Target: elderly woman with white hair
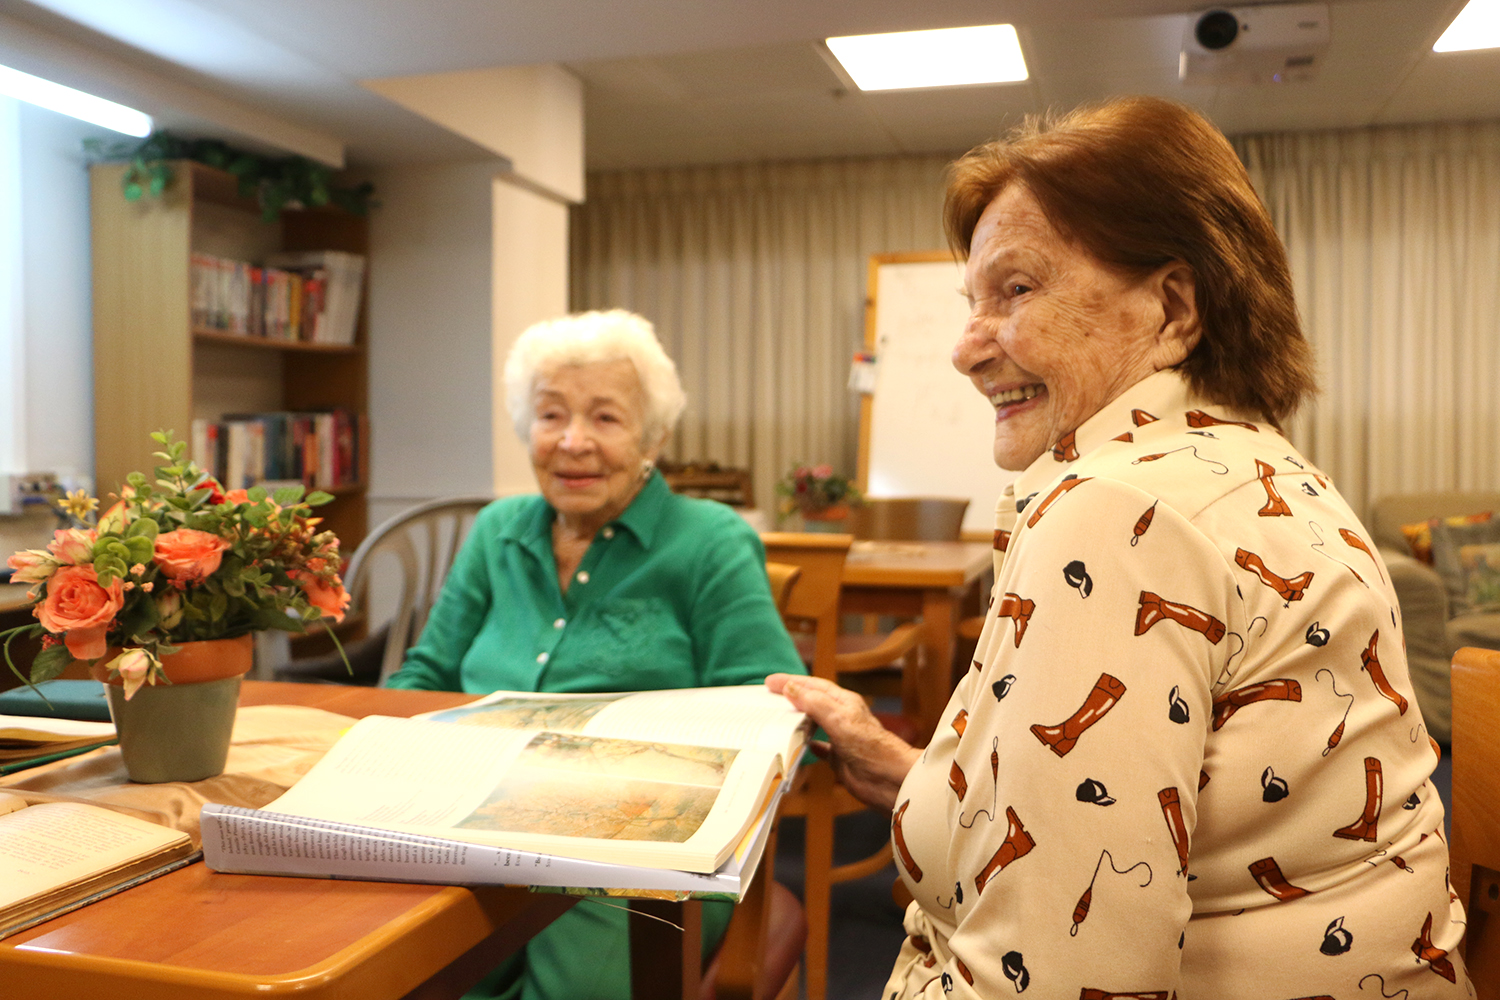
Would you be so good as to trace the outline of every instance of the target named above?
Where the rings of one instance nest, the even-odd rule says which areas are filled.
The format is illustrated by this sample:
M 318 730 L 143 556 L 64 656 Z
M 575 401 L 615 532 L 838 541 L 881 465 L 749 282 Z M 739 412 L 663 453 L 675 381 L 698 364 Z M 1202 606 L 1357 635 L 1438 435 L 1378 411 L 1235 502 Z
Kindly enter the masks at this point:
M 735 512 L 720 503 L 673 495 L 653 464 L 686 401 L 675 370 L 645 319 L 617 309 L 564 317 L 529 327 L 513 345 L 504 370 L 508 405 L 518 436 L 527 443 L 541 494 L 502 498 L 480 512 L 420 638 L 389 687 L 486 693 L 496 690 L 602 692 L 756 683 L 775 671 L 805 672 L 771 599 L 759 537 Z M 584 903 L 565 914 L 468 996 L 472 997 L 628 998 L 630 991 L 629 949 L 623 910 Z M 705 906 L 705 945 L 715 944 L 729 918 L 729 906 Z

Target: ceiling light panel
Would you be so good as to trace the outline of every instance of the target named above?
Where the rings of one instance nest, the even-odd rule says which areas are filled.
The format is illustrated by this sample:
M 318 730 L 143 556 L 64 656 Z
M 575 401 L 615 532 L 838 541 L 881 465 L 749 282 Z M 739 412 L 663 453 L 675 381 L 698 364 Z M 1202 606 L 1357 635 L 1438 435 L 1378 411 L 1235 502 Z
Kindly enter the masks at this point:
M 1433 52 L 1449 52 L 1496 48 L 1500 46 L 1500 0 L 1470 0 L 1434 45 Z
M 1008 24 L 826 38 L 828 48 L 862 91 L 964 86 L 1025 81 L 1029 75 L 1014 27 Z
M 65 115 L 136 137 L 147 137 L 152 131 L 151 117 L 139 111 L 5 66 L 0 66 L 0 93 Z

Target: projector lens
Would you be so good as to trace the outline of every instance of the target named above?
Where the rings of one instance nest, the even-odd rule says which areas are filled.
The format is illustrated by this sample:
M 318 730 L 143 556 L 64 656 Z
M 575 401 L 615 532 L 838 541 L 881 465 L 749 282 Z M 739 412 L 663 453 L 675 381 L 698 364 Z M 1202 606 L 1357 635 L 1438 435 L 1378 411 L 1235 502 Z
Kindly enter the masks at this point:
M 1234 42 L 1239 32 L 1239 22 L 1236 16 L 1224 10 L 1213 10 L 1202 15 L 1196 24 L 1195 37 L 1202 47 L 1209 50 L 1219 50 L 1227 47 Z

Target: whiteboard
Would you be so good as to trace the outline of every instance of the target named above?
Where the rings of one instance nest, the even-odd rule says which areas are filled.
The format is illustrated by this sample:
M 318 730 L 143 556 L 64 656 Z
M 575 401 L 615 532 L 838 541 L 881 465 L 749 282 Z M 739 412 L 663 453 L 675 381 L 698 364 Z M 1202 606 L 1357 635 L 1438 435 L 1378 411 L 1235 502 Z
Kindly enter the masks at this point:
M 873 497 L 906 496 L 961 496 L 970 498 L 964 530 L 992 531 L 996 499 L 1015 474 L 993 464 L 994 409 L 951 364 L 951 354 L 968 317 L 968 304 L 961 295 L 962 269 L 946 251 L 871 256 L 866 341 L 876 358 L 875 387 L 862 409 L 861 445 L 866 494 Z

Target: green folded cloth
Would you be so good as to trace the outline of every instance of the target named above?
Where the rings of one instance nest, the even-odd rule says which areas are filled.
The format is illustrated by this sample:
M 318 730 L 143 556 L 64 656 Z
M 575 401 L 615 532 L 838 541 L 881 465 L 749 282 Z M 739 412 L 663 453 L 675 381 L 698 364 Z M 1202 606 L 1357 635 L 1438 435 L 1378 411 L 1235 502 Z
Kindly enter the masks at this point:
M 0 693 L 0 715 L 9 715 L 80 720 L 111 721 L 103 683 L 93 680 L 50 680 L 42 683 L 35 688 L 24 686 Z

